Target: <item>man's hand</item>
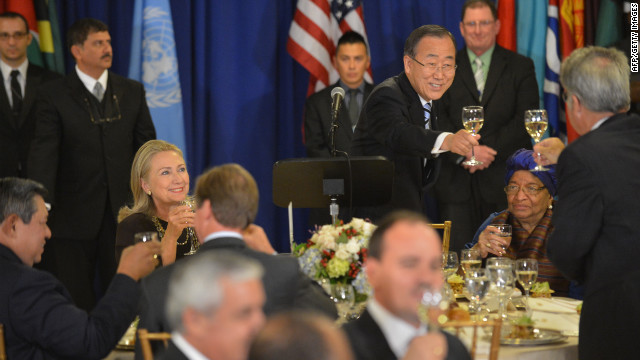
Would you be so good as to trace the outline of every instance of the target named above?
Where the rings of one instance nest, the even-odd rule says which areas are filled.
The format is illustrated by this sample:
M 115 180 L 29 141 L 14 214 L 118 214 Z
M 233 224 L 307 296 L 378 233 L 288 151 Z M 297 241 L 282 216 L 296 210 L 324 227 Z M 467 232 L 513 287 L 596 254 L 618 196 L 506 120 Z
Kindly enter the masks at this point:
M 410 342 L 408 350 L 402 360 L 440 360 L 446 358 L 448 350 L 445 336 L 441 333 L 437 332 L 429 332 L 428 334 L 416 337 Z
M 465 130 L 460 130 L 454 134 L 449 134 L 444 140 L 440 150 L 450 151 L 457 154 L 465 156 L 470 152 L 472 146 L 478 146 L 478 140 L 481 138 L 480 135 L 473 136 Z
M 270 243 L 268 238 L 262 227 L 254 224 L 250 224 L 243 232 L 242 235 L 248 247 L 254 250 L 266 253 L 270 255 L 276 253 L 276 252 Z
M 541 156 L 539 157 L 535 154 L 533 156 L 535 161 L 539 164 L 544 166 L 556 164 L 561 153 L 564 149 L 565 145 L 560 139 L 556 137 L 551 137 L 553 138 L 548 138 L 540 142 L 533 147 L 534 153 L 539 153 Z
M 123 250 L 117 272 L 128 276 L 137 281 L 152 272 L 158 264 L 158 259 L 154 255 L 161 253 L 161 246 L 160 242 L 153 242 L 138 243 Z

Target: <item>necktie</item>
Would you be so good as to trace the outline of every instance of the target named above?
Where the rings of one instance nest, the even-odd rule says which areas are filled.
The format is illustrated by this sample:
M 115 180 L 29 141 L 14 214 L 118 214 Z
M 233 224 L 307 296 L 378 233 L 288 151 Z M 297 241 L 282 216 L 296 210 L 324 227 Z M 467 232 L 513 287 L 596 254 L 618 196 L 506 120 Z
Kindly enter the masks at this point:
M 101 102 L 103 98 L 104 94 L 104 90 L 102 86 L 99 82 L 96 82 L 96 83 L 93 90 L 93 95 Z
M 349 113 L 351 121 L 352 128 L 355 128 L 356 124 L 357 124 L 360 110 L 360 108 L 357 101 L 357 95 L 359 91 L 358 89 L 350 89 L 349 92 Z
M 425 129 L 430 129 L 430 125 L 431 107 L 431 103 L 426 102 L 423 108 L 425 119 Z M 423 161 L 423 166 L 426 166 L 427 162 L 427 160 L 425 157 Z
M 14 116 L 19 117 L 22 107 L 22 90 L 17 78 L 20 73 L 18 70 L 13 70 L 10 75 L 11 75 L 11 82 L 12 102 L 13 104 L 12 109 Z
M 482 66 L 483 62 L 480 58 L 476 58 L 475 61 L 476 66 L 476 70 L 474 74 L 474 76 L 477 86 L 479 97 L 481 99 L 485 84 L 485 75 Z

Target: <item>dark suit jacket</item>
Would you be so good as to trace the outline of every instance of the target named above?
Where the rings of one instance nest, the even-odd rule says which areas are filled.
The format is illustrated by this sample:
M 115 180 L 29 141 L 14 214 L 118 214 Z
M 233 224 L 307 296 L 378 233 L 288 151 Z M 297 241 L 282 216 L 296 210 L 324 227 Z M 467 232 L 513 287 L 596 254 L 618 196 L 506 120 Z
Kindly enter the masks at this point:
M 61 75 L 30 63 L 27 68 L 25 93 L 23 95 L 23 106 L 19 119 L 15 119 L 10 104 L 7 92 L 3 84 L 0 87 L 0 178 L 12 176 L 15 177 L 27 177 L 27 161 L 30 143 L 33 136 L 35 121 L 35 104 L 36 92 L 41 85 L 49 81 L 63 77 Z
M 433 103 L 430 122 L 432 130 L 425 130 L 424 111 L 418 95 L 412 87 L 404 72 L 389 79 L 375 87 L 365 104 L 355 131 L 351 149 L 351 156 L 366 156 L 381 155 L 392 161 L 395 165 L 391 203 L 378 209 L 371 217 L 378 218 L 391 210 L 400 208 L 423 212 L 423 188 L 433 182 L 437 175 L 439 161 L 435 161 L 431 151 L 441 131 L 434 131 L 439 129 L 438 108 L 437 101 Z M 429 159 L 426 171 L 423 162 L 425 158 Z
M 357 360 L 393 360 L 398 359 L 389 346 L 383 332 L 366 309 L 359 319 L 346 323 L 343 327 L 349 339 Z M 470 355 L 460 340 L 450 334 L 443 332 L 446 338 L 447 342 L 448 353 L 446 359 L 451 360 L 470 359 Z
M 579 353 L 580 359 L 628 359 L 637 357 L 637 340 L 640 336 L 638 300 L 640 296 L 640 263 L 637 256 L 640 252 L 640 116 L 620 114 L 610 118 L 597 129 L 584 135 L 572 143 L 562 152 L 558 162 L 557 173 L 559 181 L 558 198 L 552 219 L 555 229 L 547 243 L 548 256 L 564 275 L 585 285 L 585 294 L 580 323 Z
M 252 250 L 247 247 L 243 240 L 236 238 L 218 238 L 206 242 L 199 248 L 199 253 L 224 250 L 233 251 L 258 261 L 264 268 L 263 282 L 266 295 L 266 302 L 264 308 L 265 315 L 269 315 L 283 310 L 299 309 L 319 311 L 333 318 L 337 318 L 337 312 L 334 304 L 322 289 L 301 272 L 297 259 L 283 255 L 270 255 Z M 145 328 L 152 332 L 172 331 L 165 316 L 165 305 L 169 279 L 175 268 L 173 264 L 155 271 L 142 281 L 142 295 L 140 303 L 140 328 Z M 180 261 L 189 261 L 188 257 Z M 135 355 L 140 355 L 138 350 Z
M 121 119 L 106 123 L 96 124 L 92 122 L 88 99 L 91 96 L 78 77 L 75 70 L 64 78 L 47 84 L 39 92 L 35 135 L 29 158 L 29 177 L 42 183 L 49 191 L 48 201 L 52 203 L 52 210 L 49 222 L 53 234 L 57 237 L 72 239 L 83 239 L 96 238 L 108 200 L 116 220 L 118 210 L 131 198 L 129 184 L 132 161 L 138 148 L 147 141 L 155 138 L 155 131 L 145 99 L 145 92 L 142 84 L 110 72 L 105 100 L 110 91 L 115 98 L 115 111 L 121 113 Z
M 169 343 L 168 347 L 164 353 L 158 357 L 158 359 L 163 360 L 188 360 L 188 359 L 182 351 L 176 347 L 175 343 L 173 341 L 169 341 Z
M 69 294 L 61 283 L 50 274 L 24 265 L 10 249 L 0 244 L 0 322 L 4 325 L 8 359 L 101 359 L 107 356 L 123 335 L 134 318 L 139 294 L 138 284 L 126 275 L 116 275 L 107 292 L 94 309 L 88 314 L 74 305 Z
M 477 87 L 466 48 L 458 51 L 456 57 L 457 69 L 453 83 L 441 100 L 442 109 L 439 121 L 440 130 L 454 132 L 464 128 L 461 117 L 462 107 L 475 105 L 484 107 L 484 124 L 479 133 L 481 137 L 480 143 L 490 147 L 498 152 L 494 161 L 488 168 L 471 174 L 458 163 L 460 155 L 452 153 L 445 153 L 441 155 L 443 159 L 438 179 L 434 190 L 439 201 L 458 203 L 470 201 L 473 192 L 478 192 L 484 202 L 503 204 L 498 210 L 506 208 L 506 197 L 503 191 L 507 158 L 520 148 L 532 149 L 531 140 L 524 127 L 524 110 L 539 108 L 539 96 L 534 66 L 531 59 L 496 45 L 493 53 L 482 99 L 478 100 Z M 481 221 L 490 214 L 483 214 Z
M 331 145 L 329 133 L 330 129 L 332 113 L 331 108 L 332 101 L 331 92 L 334 88 L 339 86 L 339 81 L 334 84 L 308 97 L 305 105 L 304 116 L 305 144 L 308 157 L 331 157 Z M 341 109 L 338 114 L 338 123 L 339 127 L 336 131 L 335 139 L 336 149 L 345 152 L 349 152 L 353 135 L 351 128 L 351 122 L 345 101 L 343 99 L 343 104 Z M 374 86 L 365 82 L 363 98 L 363 105 L 374 87 Z

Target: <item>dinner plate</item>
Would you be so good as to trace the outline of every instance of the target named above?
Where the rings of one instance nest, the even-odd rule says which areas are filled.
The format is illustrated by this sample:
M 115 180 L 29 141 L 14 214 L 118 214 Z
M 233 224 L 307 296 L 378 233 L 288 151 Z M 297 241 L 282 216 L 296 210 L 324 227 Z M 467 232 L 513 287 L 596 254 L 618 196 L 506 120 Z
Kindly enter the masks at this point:
M 553 330 L 543 329 L 537 329 L 538 333 L 536 337 L 532 339 L 506 338 L 501 338 L 501 344 L 506 345 L 524 346 L 539 345 L 555 343 L 563 341 L 567 339 L 561 332 Z

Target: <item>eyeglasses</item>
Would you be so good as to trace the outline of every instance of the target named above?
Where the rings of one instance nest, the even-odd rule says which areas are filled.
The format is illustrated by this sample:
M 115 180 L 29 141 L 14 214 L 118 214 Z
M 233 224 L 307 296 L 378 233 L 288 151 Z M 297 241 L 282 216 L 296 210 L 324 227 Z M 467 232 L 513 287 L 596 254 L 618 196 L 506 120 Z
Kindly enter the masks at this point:
M 28 34 L 28 32 L 16 32 L 12 34 L 6 33 L 2 32 L 4 33 L 0 33 L 0 41 L 7 41 L 11 38 L 15 39 L 16 40 L 21 40 L 25 38 Z
M 120 110 L 119 103 L 118 99 L 116 95 L 112 95 L 113 102 L 112 103 L 115 108 L 115 115 L 108 117 L 102 117 L 99 110 L 93 105 L 91 103 L 88 98 L 85 97 L 84 100 L 86 104 L 89 109 L 90 117 L 91 122 L 97 125 L 105 123 L 110 123 L 121 119 L 122 117 Z
M 419 61 L 413 57 L 410 57 L 411 59 L 420 65 L 428 70 L 432 73 L 439 71 L 437 70 L 441 70 L 443 74 L 449 75 L 453 73 L 457 67 L 457 65 L 448 64 L 444 64 L 438 67 L 436 63 L 430 63 L 424 64 Z
M 474 21 L 463 23 L 465 27 L 472 29 L 477 27 L 475 26 L 480 26 L 480 28 L 484 29 L 495 22 L 494 20 L 484 20 L 478 22 Z
M 526 186 L 521 188 L 520 186 L 516 185 L 509 185 L 504 187 L 504 190 L 507 195 L 514 195 L 518 193 L 521 189 L 527 195 L 536 195 L 541 191 L 546 188 L 545 186 L 539 187 L 539 188 L 533 185 Z
M 570 98 L 569 96 L 569 92 L 565 91 L 563 91 L 562 96 L 563 101 L 566 103 L 567 103 Z

